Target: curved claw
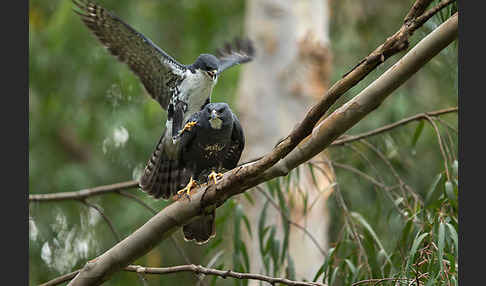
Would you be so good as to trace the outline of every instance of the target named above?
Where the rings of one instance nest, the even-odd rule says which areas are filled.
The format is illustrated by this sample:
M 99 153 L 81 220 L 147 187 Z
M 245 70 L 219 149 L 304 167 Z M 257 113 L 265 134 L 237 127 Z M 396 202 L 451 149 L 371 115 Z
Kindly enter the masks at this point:
M 214 171 L 213 171 L 209 174 L 208 179 L 212 180 L 210 179 L 212 179 L 215 185 L 217 182 L 217 180 L 223 177 L 223 174 L 221 173 L 217 173 Z
M 190 131 L 192 128 L 192 127 L 196 125 L 198 123 L 195 121 L 191 121 L 187 123 L 186 123 L 184 127 L 180 130 L 178 135 L 180 135 L 184 132 L 186 131 Z
M 183 195 L 184 196 L 190 200 L 190 193 L 192 189 L 192 188 L 197 187 L 197 183 L 191 176 L 190 180 L 186 186 L 187 187 L 185 187 L 177 192 L 178 199 L 179 197 L 180 199 Z

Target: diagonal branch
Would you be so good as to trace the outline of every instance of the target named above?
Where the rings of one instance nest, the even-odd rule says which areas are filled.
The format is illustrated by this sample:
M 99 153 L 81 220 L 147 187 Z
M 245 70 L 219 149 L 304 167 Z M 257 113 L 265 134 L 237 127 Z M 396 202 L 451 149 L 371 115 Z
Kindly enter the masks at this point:
M 333 113 L 312 130 L 313 126 L 320 118 L 327 104 L 332 104 L 328 97 L 323 98 L 310 112 L 298 127 L 290 135 L 268 155 L 254 163 L 238 167 L 226 173 L 218 184 L 209 183 L 200 187 L 190 201 L 177 201 L 166 207 L 136 231 L 100 256 L 94 261 L 88 262 L 69 285 L 98 285 L 109 279 L 111 275 L 139 257 L 144 255 L 178 228 L 202 213 L 210 211 L 221 205 L 229 198 L 272 178 L 285 175 L 292 169 L 311 158 L 331 144 L 338 137 L 379 106 L 386 97 L 415 73 L 433 57 L 457 38 L 458 17 L 457 13 L 432 32 L 420 42 L 398 62 L 358 95 Z M 351 86 L 340 83 L 339 91 L 347 90 Z M 355 77 L 360 68 L 353 71 L 348 75 L 358 81 Z M 296 148 L 300 138 L 304 138 L 313 131 L 311 135 Z M 335 96 L 340 94 L 334 90 Z M 367 68 L 371 66 L 364 64 Z

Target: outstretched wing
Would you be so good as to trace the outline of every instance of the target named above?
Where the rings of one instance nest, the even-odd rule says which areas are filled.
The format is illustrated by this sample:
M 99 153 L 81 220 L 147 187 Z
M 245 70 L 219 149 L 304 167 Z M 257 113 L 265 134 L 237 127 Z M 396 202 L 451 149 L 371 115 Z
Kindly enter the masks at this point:
M 113 14 L 97 4 L 87 0 L 71 0 L 82 11 L 73 11 L 81 16 L 82 20 L 108 50 L 122 62 L 126 63 L 135 74 L 139 77 L 150 96 L 157 101 L 166 110 L 172 94 L 176 87 L 183 78 L 183 74 L 187 68 L 167 54 L 150 40 Z
M 223 167 L 228 170 L 235 168 L 241 156 L 242 152 L 244 148 L 245 142 L 243 130 L 237 116 L 233 113 L 233 120 L 234 120 L 230 146 L 229 145 L 228 151 L 225 156 L 224 162 L 223 163 Z
M 252 41 L 248 39 L 243 39 L 237 38 L 231 43 L 226 43 L 223 48 L 221 48 L 216 51 L 216 55 L 220 62 L 220 66 L 218 72 L 219 75 L 225 70 L 235 65 L 248 62 L 254 58 L 255 50 Z

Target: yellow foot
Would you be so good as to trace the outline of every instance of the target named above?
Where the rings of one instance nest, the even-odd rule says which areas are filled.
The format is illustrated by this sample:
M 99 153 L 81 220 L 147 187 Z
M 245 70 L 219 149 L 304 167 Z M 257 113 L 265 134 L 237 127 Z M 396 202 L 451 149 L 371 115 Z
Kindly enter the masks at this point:
M 186 186 L 186 187 L 178 191 L 177 194 L 178 198 L 180 198 L 183 196 L 184 196 L 190 200 L 190 193 L 191 189 L 197 186 L 197 184 L 195 180 L 194 181 L 192 177 L 191 176 L 190 180 Z
M 223 174 L 221 173 L 217 173 L 213 171 L 209 174 L 208 178 L 213 180 L 214 182 L 214 184 L 216 184 L 218 179 L 222 178 L 223 176 Z
M 179 135 L 183 133 L 183 132 L 187 130 L 188 131 L 189 131 L 193 128 L 192 127 L 196 125 L 198 123 L 195 121 L 191 121 L 187 123 L 186 123 L 182 130 L 179 131 Z

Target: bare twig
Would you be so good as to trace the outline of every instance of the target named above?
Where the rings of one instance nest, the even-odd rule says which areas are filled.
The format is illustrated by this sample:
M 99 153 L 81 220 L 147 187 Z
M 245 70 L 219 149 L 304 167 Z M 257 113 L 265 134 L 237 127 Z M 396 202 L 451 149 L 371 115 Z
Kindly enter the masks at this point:
M 322 248 L 315 237 L 306 228 L 299 224 L 293 221 L 284 214 L 276 202 L 259 186 L 255 187 L 260 193 L 264 195 L 269 202 L 284 218 L 288 223 L 300 229 L 308 236 L 318 249 L 323 256 L 325 257 L 327 256 L 327 252 Z
M 444 148 L 442 143 L 442 139 L 440 133 L 440 132 L 437 126 L 433 120 L 433 119 L 428 116 L 427 115 L 427 119 L 430 123 L 434 129 L 437 136 L 440 149 L 441 152 L 444 160 L 444 165 L 447 178 L 448 181 L 451 181 L 450 173 L 449 173 L 447 156 L 445 154 Z
M 422 120 L 426 120 L 427 116 L 432 117 L 437 117 L 441 115 L 452 113 L 458 111 L 458 107 L 453 107 L 449 108 L 435 111 L 417 114 L 413 116 L 403 119 L 391 124 L 363 133 L 356 135 L 348 135 L 342 136 L 338 139 L 334 141 L 331 145 L 332 146 L 344 145 L 344 144 L 359 140 L 376 135 L 386 132 L 414 121 Z
M 129 198 L 145 208 L 150 211 L 153 215 L 157 214 L 157 211 L 151 207 L 142 200 L 135 195 L 127 192 L 118 190 L 118 191 L 115 192 L 118 193 L 118 194 L 126 197 Z
M 182 272 L 191 272 L 208 275 L 213 275 L 225 278 L 229 277 L 237 279 L 252 280 L 256 280 L 266 282 L 274 285 L 278 283 L 287 285 L 296 286 L 325 286 L 325 284 L 318 283 L 314 282 L 305 282 L 295 281 L 284 278 L 278 278 L 267 276 L 261 274 L 243 273 L 237 272 L 230 270 L 222 270 L 207 268 L 200 265 L 195 265 L 184 265 L 162 268 L 145 267 L 139 266 L 131 265 L 125 268 L 126 271 L 131 271 L 148 274 L 168 274 Z
M 115 241 L 118 242 L 120 241 L 120 237 L 118 233 L 116 231 L 113 224 L 109 218 L 109 217 L 105 215 L 101 208 L 94 204 L 92 204 L 87 201 L 83 199 L 79 201 L 91 208 L 95 209 L 102 217 L 105 221 L 109 227 L 115 238 Z
M 362 280 L 354 283 L 350 286 L 354 286 L 369 283 L 376 283 L 373 285 L 377 285 L 379 283 L 386 281 L 409 281 L 412 279 L 404 278 L 380 278 L 378 279 L 372 279 Z
M 279 278 L 267 276 L 261 274 L 243 273 L 237 272 L 230 270 L 221 270 L 204 267 L 200 265 L 188 264 L 190 265 L 183 265 L 159 268 L 153 267 L 145 267 L 137 265 L 130 265 L 124 268 L 123 271 L 134 272 L 138 274 L 155 274 L 162 275 L 183 272 L 192 272 L 197 275 L 200 274 L 218 276 L 224 279 L 228 277 L 245 280 L 256 280 L 266 282 L 275 285 L 278 283 L 293 286 L 326 286 L 326 284 L 311 282 L 307 282 L 295 281 L 284 278 Z M 70 280 L 77 274 L 78 274 L 80 270 L 75 271 L 54 279 L 38 286 L 54 286 Z
M 29 195 L 29 202 L 53 201 L 68 200 L 77 200 L 84 199 L 88 197 L 99 195 L 120 190 L 138 187 L 138 181 L 127 181 L 123 182 L 109 185 L 105 185 L 83 190 L 71 192 L 64 192 L 48 194 L 37 194 Z

